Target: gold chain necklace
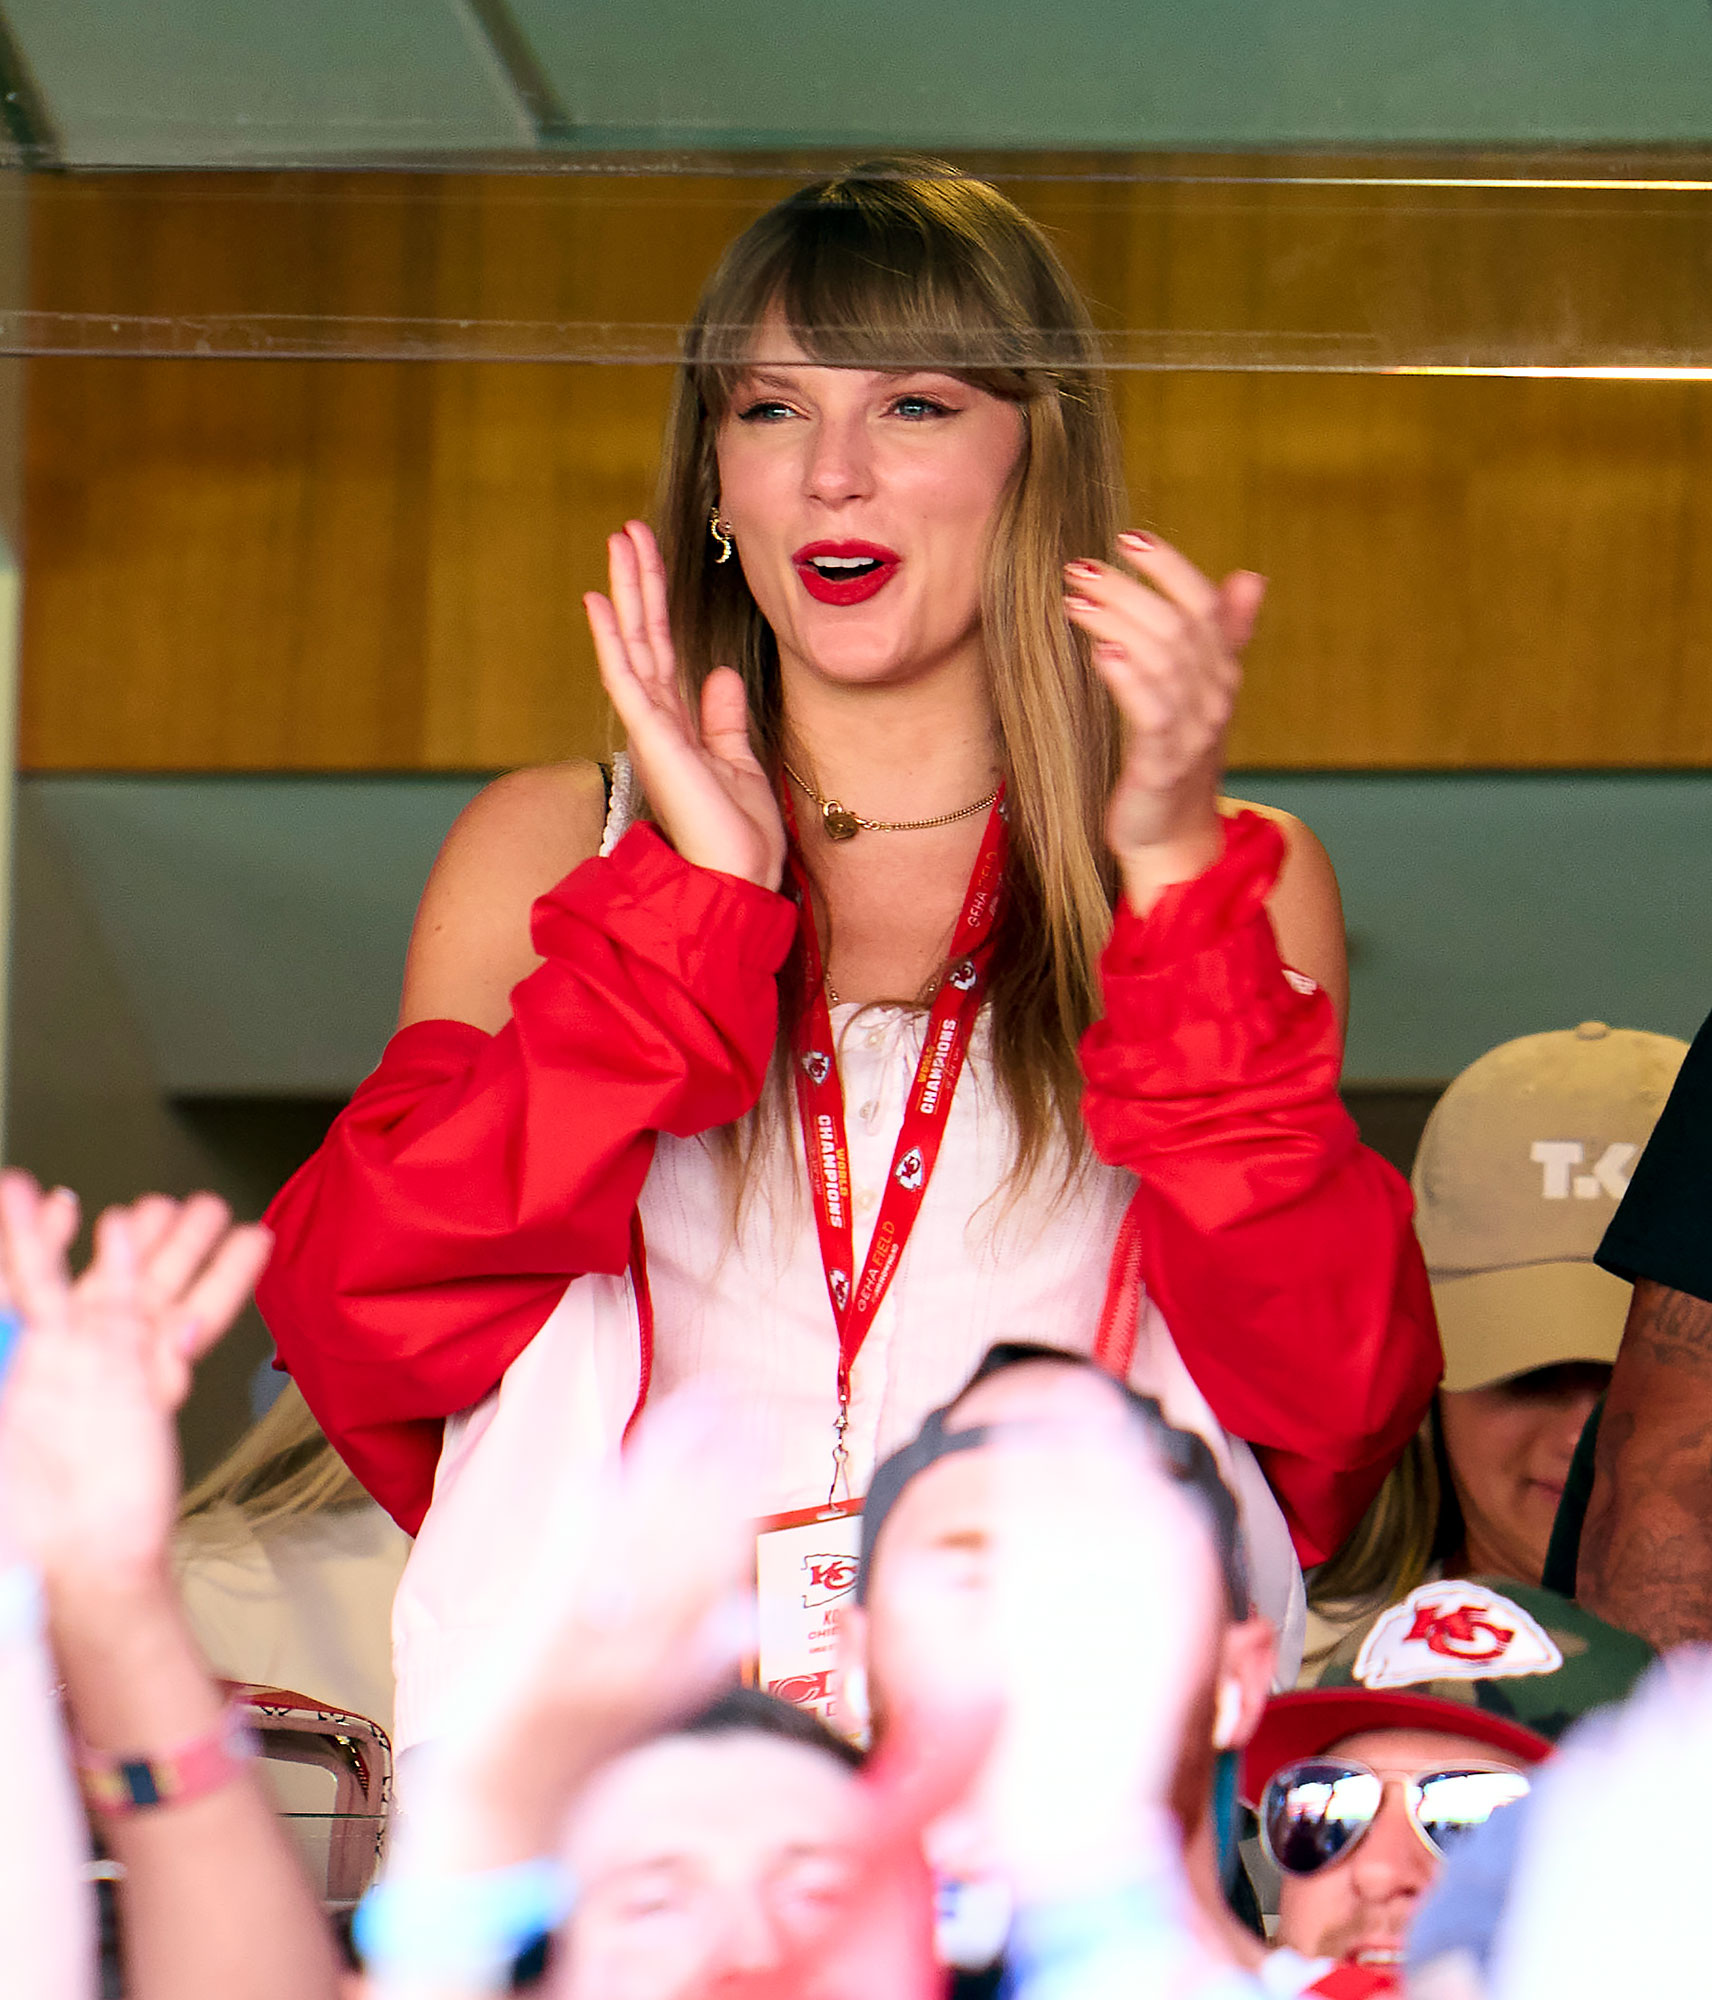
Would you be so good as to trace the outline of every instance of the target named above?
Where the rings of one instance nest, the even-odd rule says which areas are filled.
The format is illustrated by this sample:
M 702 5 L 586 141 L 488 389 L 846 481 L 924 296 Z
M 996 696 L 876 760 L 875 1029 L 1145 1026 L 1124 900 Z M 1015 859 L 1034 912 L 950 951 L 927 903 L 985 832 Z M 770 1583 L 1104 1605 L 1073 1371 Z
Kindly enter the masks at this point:
M 785 762 L 781 761 L 785 774 L 805 796 L 813 801 L 820 812 L 826 837 L 835 842 L 849 841 L 860 831 L 908 832 L 933 829 L 960 821 L 991 807 L 1000 795 L 1000 787 L 965 807 L 936 817 L 906 822 L 880 822 L 858 815 L 838 801 L 821 795 Z

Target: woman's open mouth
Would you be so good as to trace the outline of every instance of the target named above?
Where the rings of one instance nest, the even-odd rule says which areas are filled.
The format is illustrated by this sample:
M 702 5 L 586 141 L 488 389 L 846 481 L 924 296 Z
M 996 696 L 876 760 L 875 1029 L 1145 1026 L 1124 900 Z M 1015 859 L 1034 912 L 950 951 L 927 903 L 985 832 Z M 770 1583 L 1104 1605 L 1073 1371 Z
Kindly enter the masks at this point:
M 837 606 L 853 605 L 871 598 L 891 580 L 902 559 L 890 548 L 860 541 L 819 541 L 802 546 L 791 558 L 804 587 L 816 601 Z

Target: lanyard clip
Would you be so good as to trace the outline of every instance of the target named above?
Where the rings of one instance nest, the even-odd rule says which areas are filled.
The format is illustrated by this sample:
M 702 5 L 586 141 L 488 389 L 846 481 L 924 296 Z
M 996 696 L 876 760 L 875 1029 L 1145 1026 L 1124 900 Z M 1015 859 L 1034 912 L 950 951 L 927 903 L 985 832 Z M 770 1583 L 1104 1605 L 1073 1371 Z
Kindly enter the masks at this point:
M 850 1420 L 848 1390 L 841 1386 L 839 1409 L 835 1425 L 832 1475 L 827 1502 L 828 1507 L 838 1503 L 840 1483 L 844 1486 L 845 1497 L 849 1498 L 849 1457 L 846 1443 Z

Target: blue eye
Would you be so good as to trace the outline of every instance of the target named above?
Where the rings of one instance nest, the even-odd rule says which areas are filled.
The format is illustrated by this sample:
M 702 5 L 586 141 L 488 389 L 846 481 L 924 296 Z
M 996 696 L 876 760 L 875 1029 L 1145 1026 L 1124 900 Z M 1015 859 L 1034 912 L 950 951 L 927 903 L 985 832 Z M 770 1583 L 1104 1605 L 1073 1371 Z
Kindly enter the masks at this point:
M 893 408 L 896 413 L 908 419 L 917 421 L 951 414 L 947 406 L 928 396 L 916 394 L 901 396 L 894 401 Z
M 791 414 L 790 405 L 777 401 L 759 401 L 738 412 L 738 421 L 743 423 L 764 422 L 774 422 Z

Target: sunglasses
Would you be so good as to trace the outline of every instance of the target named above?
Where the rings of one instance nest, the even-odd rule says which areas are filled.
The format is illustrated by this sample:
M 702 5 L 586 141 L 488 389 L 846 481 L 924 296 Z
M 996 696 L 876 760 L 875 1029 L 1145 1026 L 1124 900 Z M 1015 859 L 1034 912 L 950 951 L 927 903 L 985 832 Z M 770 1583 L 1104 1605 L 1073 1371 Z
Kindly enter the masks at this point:
M 1357 1844 L 1379 1814 L 1388 1783 L 1401 1783 L 1412 1825 L 1428 1847 L 1443 1858 L 1465 1834 L 1486 1822 L 1497 1810 L 1528 1795 L 1529 1777 L 1512 1769 L 1466 1764 L 1388 1777 L 1353 1759 L 1321 1757 L 1301 1760 L 1280 1770 L 1264 1788 L 1259 1815 L 1264 1848 L 1281 1871 L 1297 1877 L 1308 1876 L 1339 1860 Z

